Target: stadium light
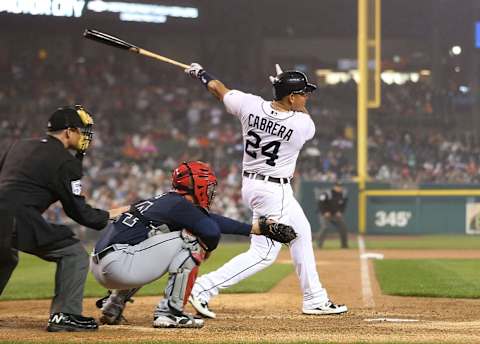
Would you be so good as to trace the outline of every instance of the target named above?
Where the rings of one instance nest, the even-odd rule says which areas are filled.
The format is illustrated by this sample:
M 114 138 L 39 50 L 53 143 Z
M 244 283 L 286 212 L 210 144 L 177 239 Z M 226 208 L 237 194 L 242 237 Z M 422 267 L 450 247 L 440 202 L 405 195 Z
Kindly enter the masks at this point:
M 451 53 L 452 55 L 456 55 L 456 56 L 461 54 L 462 52 L 462 48 L 460 46 L 456 45 L 451 48 Z

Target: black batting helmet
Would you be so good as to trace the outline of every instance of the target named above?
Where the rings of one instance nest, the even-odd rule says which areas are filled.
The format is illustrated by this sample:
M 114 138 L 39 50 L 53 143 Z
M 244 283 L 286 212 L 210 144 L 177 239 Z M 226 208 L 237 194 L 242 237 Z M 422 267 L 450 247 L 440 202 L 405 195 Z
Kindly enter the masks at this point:
M 276 100 L 280 100 L 284 97 L 292 93 L 309 93 L 314 91 L 317 87 L 316 85 L 309 83 L 305 74 L 299 71 L 285 71 L 278 75 L 273 79 L 274 99 Z

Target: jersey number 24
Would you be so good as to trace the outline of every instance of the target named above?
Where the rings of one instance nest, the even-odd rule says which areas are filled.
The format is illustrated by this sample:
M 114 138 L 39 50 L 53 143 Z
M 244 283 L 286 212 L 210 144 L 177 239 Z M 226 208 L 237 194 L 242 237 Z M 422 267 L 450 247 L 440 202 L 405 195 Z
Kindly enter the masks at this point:
M 270 158 L 264 162 L 271 166 L 276 166 L 275 160 L 279 158 L 278 153 L 281 143 L 280 141 L 273 141 L 265 145 L 261 146 L 261 137 L 252 130 L 247 132 L 247 135 L 253 139 L 252 141 L 247 139 L 245 143 L 245 153 L 253 158 L 257 158 L 257 153 L 253 150 L 261 148 L 261 154 L 268 158 Z

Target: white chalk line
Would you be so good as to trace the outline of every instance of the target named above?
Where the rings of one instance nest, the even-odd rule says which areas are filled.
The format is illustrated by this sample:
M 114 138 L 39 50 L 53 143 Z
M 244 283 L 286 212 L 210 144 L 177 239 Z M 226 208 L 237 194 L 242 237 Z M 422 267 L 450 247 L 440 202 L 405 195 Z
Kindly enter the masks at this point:
M 368 265 L 368 258 L 365 254 L 365 243 L 363 235 L 358 235 L 358 242 L 360 262 L 361 273 L 362 295 L 364 306 L 368 308 L 374 308 L 375 306 L 371 284 Z

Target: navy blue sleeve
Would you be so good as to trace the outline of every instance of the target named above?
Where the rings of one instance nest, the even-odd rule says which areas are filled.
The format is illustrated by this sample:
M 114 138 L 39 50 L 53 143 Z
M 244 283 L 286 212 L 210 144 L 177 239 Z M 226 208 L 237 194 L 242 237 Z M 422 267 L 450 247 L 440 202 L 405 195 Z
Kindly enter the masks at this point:
M 210 217 L 217 223 L 220 228 L 221 233 L 226 234 L 233 234 L 247 236 L 251 234 L 252 225 L 234 220 L 230 218 L 219 215 L 218 214 L 210 213 Z
M 199 237 L 203 243 L 207 246 L 207 250 L 210 251 L 214 250 L 217 246 L 221 236 L 221 232 L 218 224 L 207 215 L 188 201 L 184 200 L 177 203 L 171 210 L 168 215 L 169 217 L 169 222 L 176 227 L 184 228 L 190 231 L 195 235 Z

